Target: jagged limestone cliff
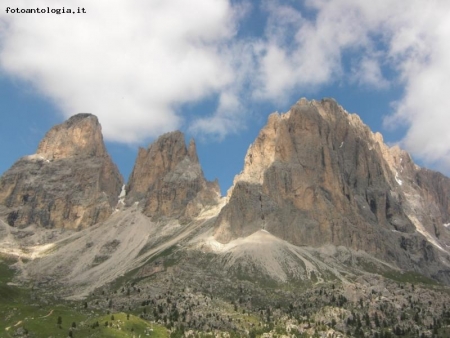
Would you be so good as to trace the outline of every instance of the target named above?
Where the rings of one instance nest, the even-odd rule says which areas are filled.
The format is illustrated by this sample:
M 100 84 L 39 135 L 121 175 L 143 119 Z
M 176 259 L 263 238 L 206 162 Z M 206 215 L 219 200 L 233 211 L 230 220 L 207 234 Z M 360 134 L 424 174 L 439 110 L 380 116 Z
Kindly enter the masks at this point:
M 353 252 L 366 252 L 371 256 L 406 270 L 413 270 L 450 284 L 449 248 L 450 244 L 450 180 L 441 174 L 416 166 L 407 152 L 397 147 L 388 147 L 379 133 L 372 133 L 357 115 L 349 114 L 333 100 L 309 101 L 302 99 L 286 114 L 273 113 L 246 155 L 243 171 L 236 177 L 227 197 L 227 203 L 220 212 L 220 195 L 218 183 L 206 181 L 199 163 L 194 140 L 187 147 L 182 132 L 172 132 L 163 135 L 146 149 L 140 149 L 126 189 L 125 207 L 137 204 L 132 211 L 142 211 L 149 223 L 163 227 L 168 224 L 195 226 L 206 220 L 204 234 L 214 233 L 213 244 L 218 247 L 237 239 L 243 247 L 248 239 L 255 238 L 261 230 L 268 230 L 272 237 L 287 241 L 290 245 L 323 248 L 328 246 L 346 248 Z M 36 154 L 22 158 L 0 178 L 0 216 L 12 227 L 24 227 L 34 223 L 39 226 L 78 229 L 103 221 L 109 217 L 117 203 L 122 181 L 103 144 L 100 125 L 94 115 L 80 114 L 51 129 L 39 146 Z M 205 207 L 212 207 L 200 218 L 195 219 Z
M 25 226 L 33 224 L 45 227 L 69 228 L 73 229 L 86 227 L 107 219 L 117 203 L 117 197 L 123 184 L 121 175 L 109 156 L 104 145 L 100 125 L 97 118 L 90 114 L 79 114 L 72 117 L 63 123 L 52 128 L 40 143 L 36 154 L 23 157 L 12 166 L 0 179 L 0 204 L 7 207 L 7 221 L 12 226 Z
M 296 245 L 320 246 L 329 244 L 362 250 L 406 269 L 418 269 L 425 274 L 444 280 L 450 280 L 449 234 L 444 224 L 449 222 L 449 198 L 450 180 L 438 174 L 430 174 L 414 165 L 409 155 L 397 147 L 389 148 L 383 142 L 381 135 L 372 133 L 357 115 L 349 114 L 333 100 L 309 101 L 302 99 L 285 114 L 271 114 L 267 123 L 247 152 L 243 171 L 235 178 L 234 183 L 228 194 L 228 203 L 222 210 L 216 222 L 215 238 L 224 243 L 236 238 L 247 236 L 262 228 L 276 236 Z
M 138 154 L 135 165 L 127 186 L 127 204 L 138 202 L 142 203 L 144 214 L 155 219 L 162 217 L 189 218 L 196 216 L 203 207 L 217 203 L 220 196 L 220 189 L 217 181 L 213 182 L 206 181 L 199 163 L 194 139 L 190 141 L 188 149 L 185 144 L 184 135 L 179 131 L 163 134 L 147 149 L 140 148 Z

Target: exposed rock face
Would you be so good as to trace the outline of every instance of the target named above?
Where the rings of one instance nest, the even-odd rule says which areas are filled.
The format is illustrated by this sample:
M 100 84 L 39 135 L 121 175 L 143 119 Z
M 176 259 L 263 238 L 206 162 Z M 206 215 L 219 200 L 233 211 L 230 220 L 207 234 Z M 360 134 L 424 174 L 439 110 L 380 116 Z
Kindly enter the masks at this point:
M 0 179 L 0 203 L 9 208 L 7 220 L 11 226 L 23 226 L 34 224 L 45 227 L 54 227 L 75 229 L 89 226 L 106 219 L 112 212 L 117 200 L 122 184 L 122 178 L 117 168 L 110 158 L 105 148 L 101 131 L 101 127 L 96 117 L 90 114 L 79 114 L 72 117 L 65 122 L 52 128 L 40 143 L 36 154 L 22 158 L 13 165 Z
M 204 206 L 216 204 L 220 196 L 220 189 L 217 181 L 213 182 L 206 181 L 199 163 L 194 140 L 190 141 L 189 148 L 186 148 L 184 136 L 181 132 L 177 131 L 163 135 L 147 149 L 140 148 L 135 165 L 127 186 L 127 205 L 138 201 L 144 205 L 143 211 L 146 215 L 156 219 L 162 217 L 190 218 L 196 216 Z
M 450 178 L 416 167 L 408 154 L 397 147 L 390 148 L 385 145 L 380 134 L 374 134 L 362 122 L 358 116 L 349 114 L 333 100 L 309 101 L 302 99 L 285 114 L 274 113 L 249 149 L 245 159 L 244 170 L 236 177 L 228 195 L 229 202 L 222 210 L 216 222 L 215 238 L 224 243 L 238 237 L 247 236 L 262 228 L 277 236 L 294 244 L 318 246 L 329 244 L 363 250 L 406 269 L 420 269 L 421 273 L 450 282 L 449 233 L 443 224 L 450 223 L 449 210 Z
M 101 131 L 101 127 L 96 117 L 90 114 L 77 114 L 69 119 L 64 123 L 51 128 L 38 146 L 37 155 L 52 160 L 68 158 L 77 156 L 88 157 L 105 157 L 107 154 L 103 141 L 103 137 Z

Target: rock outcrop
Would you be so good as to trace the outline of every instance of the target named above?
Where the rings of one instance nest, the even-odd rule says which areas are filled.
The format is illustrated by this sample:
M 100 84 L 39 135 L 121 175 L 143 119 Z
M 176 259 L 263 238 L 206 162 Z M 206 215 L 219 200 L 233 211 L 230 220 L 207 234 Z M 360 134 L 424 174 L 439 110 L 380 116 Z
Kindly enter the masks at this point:
M 25 226 L 33 224 L 49 228 L 53 227 L 75 229 L 87 227 L 108 218 L 114 209 L 123 181 L 118 169 L 109 156 L 104 145 L 100 125 L 97 118 L 90 114 L 79 114 L 72 117 L 63 123 L 52 128 L 40 143 L 36 154 L 23 157 L 12 166 L 0 179 L 0 204 L 7 207 L 7 222 L 12 226 Z
M 127 193 L 126 202 L 129 205 L 138 201 L 143 207 L 143 213 L 155 219 L 163 217 L 173 217 L 183 219 L 189 219 L 197 215 L 203 207 L 217 203 L 220 196 L 220 189 L 217 181 L 209 182 L 205 179 L 198 159 L 195 142 L 191 140 L 187 149 L 184 136 L 180 131 L 163 134 L 147 149 L 140 148 L 133 171 L 131 175 L 126 189 Z
M 243 171 L 235 178 L 234 183 L 228 194 L 228 202 L 217 218 L 215 234 L 216 239 L 224 243 L 236 238 L 250 235 L 260 229 L 264 229 L 276 236 L 296 245 L 320 246 L 330 244 L 365 251 L 402 268 L 412 270 L 419 269 L 423 274 L 450 282 L 449 233 L 444 224 L 449 223 L 449 197 L 450 179 L 436 173 L 418 168 L 407 153 L 397 147 L 389 148 L 383 142 L 382 135 L 372 133 L 357 115 L 349 114 L 333 100 L 326 99 L 319 102 L 302 99 L 285 114 L 274 113 L 247 152 Z

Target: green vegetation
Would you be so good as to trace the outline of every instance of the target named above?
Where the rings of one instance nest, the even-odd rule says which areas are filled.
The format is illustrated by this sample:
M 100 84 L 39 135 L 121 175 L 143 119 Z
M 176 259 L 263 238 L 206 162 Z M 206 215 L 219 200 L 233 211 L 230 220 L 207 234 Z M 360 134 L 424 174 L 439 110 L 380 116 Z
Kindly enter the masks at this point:
M 14 275 L 14 271 L 11 269 L 9 267 L 4 261 L 0 260 L 0 303 L 5 303 L 14 299 L 19 296 L 19 290 L 12 286 L 6 284 L 11 281 Z
M 143 336 L 148 333 L 153 337 L 158 337 L 165 338 L 169 336 L 167 329 L 159 325 L 152 324 L 136 316 L 127 314 L 122 312 L 111 315 L 106 315 L 90 314 L 77 309 L 78 308 L 61 305 L 41 307 L 36 306 L 17 303 L 0 304 L 0 315 L 7 320 L 0 324 L 0 333 L 6 333 L 6 337 L 13 336 L 16 331 L 21 328 L 26 332 L 33 333 L 35 337 L 60 337 L 64 338 L 68 336 L 70 331 L 72 337 L 124 337 Z
M 176 245 L 174 245 L 164 250 L 152 257 L 151 258 L 148 262 L 147 260 L 147 264 L 154 262 L 159 259 L 165 259 L 173 254 L 176 250 Z
M 138 317 L 121 312 L 110 315 L 101 316 L 89 319 L 81 329 L 74 331 L 74 336 L 85 337 L 102 337 L 121 338 L 137 336 L 146 336 L 148 333 L 151 337 L 162 338 L 170 337 L 167 329 L 159 325 L 150 323 Z
M 148 265 L 154 263 L 160 259 L 163 263 L 164 268 L 176 265 L 179 260 L 178 256 L 174 256 L 174 252 L 176 255 L 176 244 L 164 250 L 149 258 L 144 265 L 127 272 L 126 274 L 116 279 L 113 285 L 113 289 L 117 289 L 121 288 L 126 282 L 135 283 L 149 277 L 144 277 L 136 278 L 136 273 L 141 270 L 143 266 Z M 140 251 L 144 250 L 144 248 Z
M 436 285 L 440 284 L 438 282 L 434 280 L 424 276 L 418 273 L 409 271 L 404 272 L 392 270 L 385 272 L 381 273 L 384 277 L 388 278 L 397 282 L 404 283 L 419 283 L 431 285 Z
M 257 266 L 253 263 L 246 265 L 238 263 L 235 269 L 232 270 L 237 279 L 241 281 L 246 281 L 257 284 L 260 287 L 271 289 L 279 287 L 279 283 L 270 276 L 268 275 Z
M 0 260 L 0 319 L 0 337 L 13 337 L 18 330 L 22 333 L 32 333 L 35 338 L 43 337 L 66 338 L 67 336 L 74 337 L 122 337 L 145 336 L 148 332 L 152 337 L 165 338 L 169 336 L 167 329 L 162 326 L 151 323 L 136 316 L 121 312 L 105 315 L 86 309 L 83 303 L 73 302 L 52 302 L 52 304 L 38 300 L 31 290 L 13 285 L 8 285 L 12 280 L 14 272 L 4 260 Z M 105 322 L 109 323 L 105 326 Z
M 411 271 L 403 271 L 388 269 L 380 265 L 377 265 L 370 261 L 367 261 L 362 259 L 358 259 L 358 263 L 365 271 L 376 274 L 379 274 L 394 281 L 401 283 L 421 283 L 427 285 L 439 285 L 438 282 L 419 273 Z
M 8 283 L 13 280 L 14 270 L 9 269 L 5 261 L 0 261 L 0 337 L 12 337 L 29 332 L 32 337 L 146 337 L 182 338 L 187 330 L 191 330 L 194 337 L 212 337 L 216 335 L 227 335 L 231 338 L 244 337 L 257 338 L 268 332 L 275 337 L 289 334 L 298 337 L 319 337 L 332 328 L 338 332 L 346 333 L 354 337 L 390 337 L 401 336 L 407 338 L 426 336 L 431 331 L 436 338 L 449 337 L 450 311 L 447 307 L 448 295 L 439 290 L 446 287 L 415 273 L 390 270 L 381 272 L 386 278 L 369 275 L 372 280 L 383 280 L 384 288 L 351 288 L 325 274 L 317 275 L 318 284 L 311 281 L 292 281 L 287 283 L 275 282 L 253 263 L 237 264 L 235 269 L 224 273 L 219 269 L 208 269 L 216 263 L 213 255 L 190 253 L 189 260 L 181 256 L 177 247 L 170 247 L 149 259 L 147 268 L 162 267 L 172 263 L 178 266 L 177 270 L 171 269 L 145 277 L 137 278 L 136 270 L 122 277 L 123 284 L 118 290 L 114 287 L 118 282 L 95 292 L 85 301 L 73 302 L 57 300 L 51 292 L 51 286 L 19 287 Z M 207 274 L 189 265 L 190 260 L 208 270 Z M 348 290 L 357 295 L 347 299 Z
M 28 304 L 29 297 L 26 297 L 27 291 L 20 290 L 21 296 L 16 298 L 14 301 L 4 302 L 0 303 L 0 317 L 5 318 L 0 323 L 0 333 L 6 333 L 6 337 L 13 336 L 15 331 L 21 328 L 25 331 L 31 332 L 37 337 L 67 337 L 72 322 L 79 323 L 85 320 L 87 316 L 67 306 L 60 305 L 50 306 L 42 306 L 35 304 Z

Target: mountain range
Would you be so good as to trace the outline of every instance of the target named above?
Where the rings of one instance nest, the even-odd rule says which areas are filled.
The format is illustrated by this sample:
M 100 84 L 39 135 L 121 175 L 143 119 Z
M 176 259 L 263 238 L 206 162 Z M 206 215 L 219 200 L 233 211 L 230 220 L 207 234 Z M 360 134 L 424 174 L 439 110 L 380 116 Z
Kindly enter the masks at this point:
M 429 334 L 438 316 L 444 322 L 450 281 L 450 179 L 441 174 L 416 165 L 409 154 L 397 146 L 387 147 L 381 134 L 372 132 L 356 114 L 350 114 L 333 99 L 313 100 L 300 99 L 287 113 L 273 113 L 247 152 L 241 173 L 237 174 L 226 196 L 221 197 L 218 183 L 205 180 L 193 139 L 186 145 L 184 135 L 178 131 L 164 134 L 146 149 L 140 148 L 130 177 L 126 184 L 104 146 L 100 123 L 93 114 L 79 114 L 50 129 L 38 146 L 36 153 L 20 159 L 0 177 L 0 253 L 10 260 L 16 272 L 14 281 L 22 286 L 31 283 L 40 296 L 83 302 L 87 299 L 97 299 L 97 308 L 134 309 L 142 299 L 151 300 L 156 312 L 141 317 L 168 324 L 166 310 L 159 311 L 161 297 L 176 298 L 186 312 L 183 319 L 170 319 L 170 325 L 182 325 L 198 331 L 219 330 L 250 334 L 254 327 L 204 316 L 207 311 L 226 312 L 227 304 L 233 304 L 261 317 L 260 324 L 274 317 L 286 324 L 297 308 L 297 329 L 302 334 L 318 330 L 318 325 L 311 326 L 312 316 L 325 325 L 335 337 L 367 335 L 394 333 L 394 327 L 375 325 L 375 318 L 368 319 L 369 327 L 347 330 L 348 321 L 357 319 L 356 309 L 388 318 L 381 304 L 390 304 L 397 316 L 415 293 L 401 294 L 401 282 L 425 285 L 422 290 L 426 301 L 439 299 L 428 313 L 420 312 L 421 320 L 413 334 Z M 317 299 L 310 313 L 294 300 L 309 297 L 323 288 L 335 297 L 333 309 L 328 308 Z M 187 298 L 197 298 L 198 315 L 189 314 Z M 347 303 L 365 302 L 367 307 L 344 308 Z M 300 317 L 308 319 L 309 327 L 300 325 Z M 406 320 L 403 331 L 411 324 Z M 106 291 L 109 301 L 102 299 Z

